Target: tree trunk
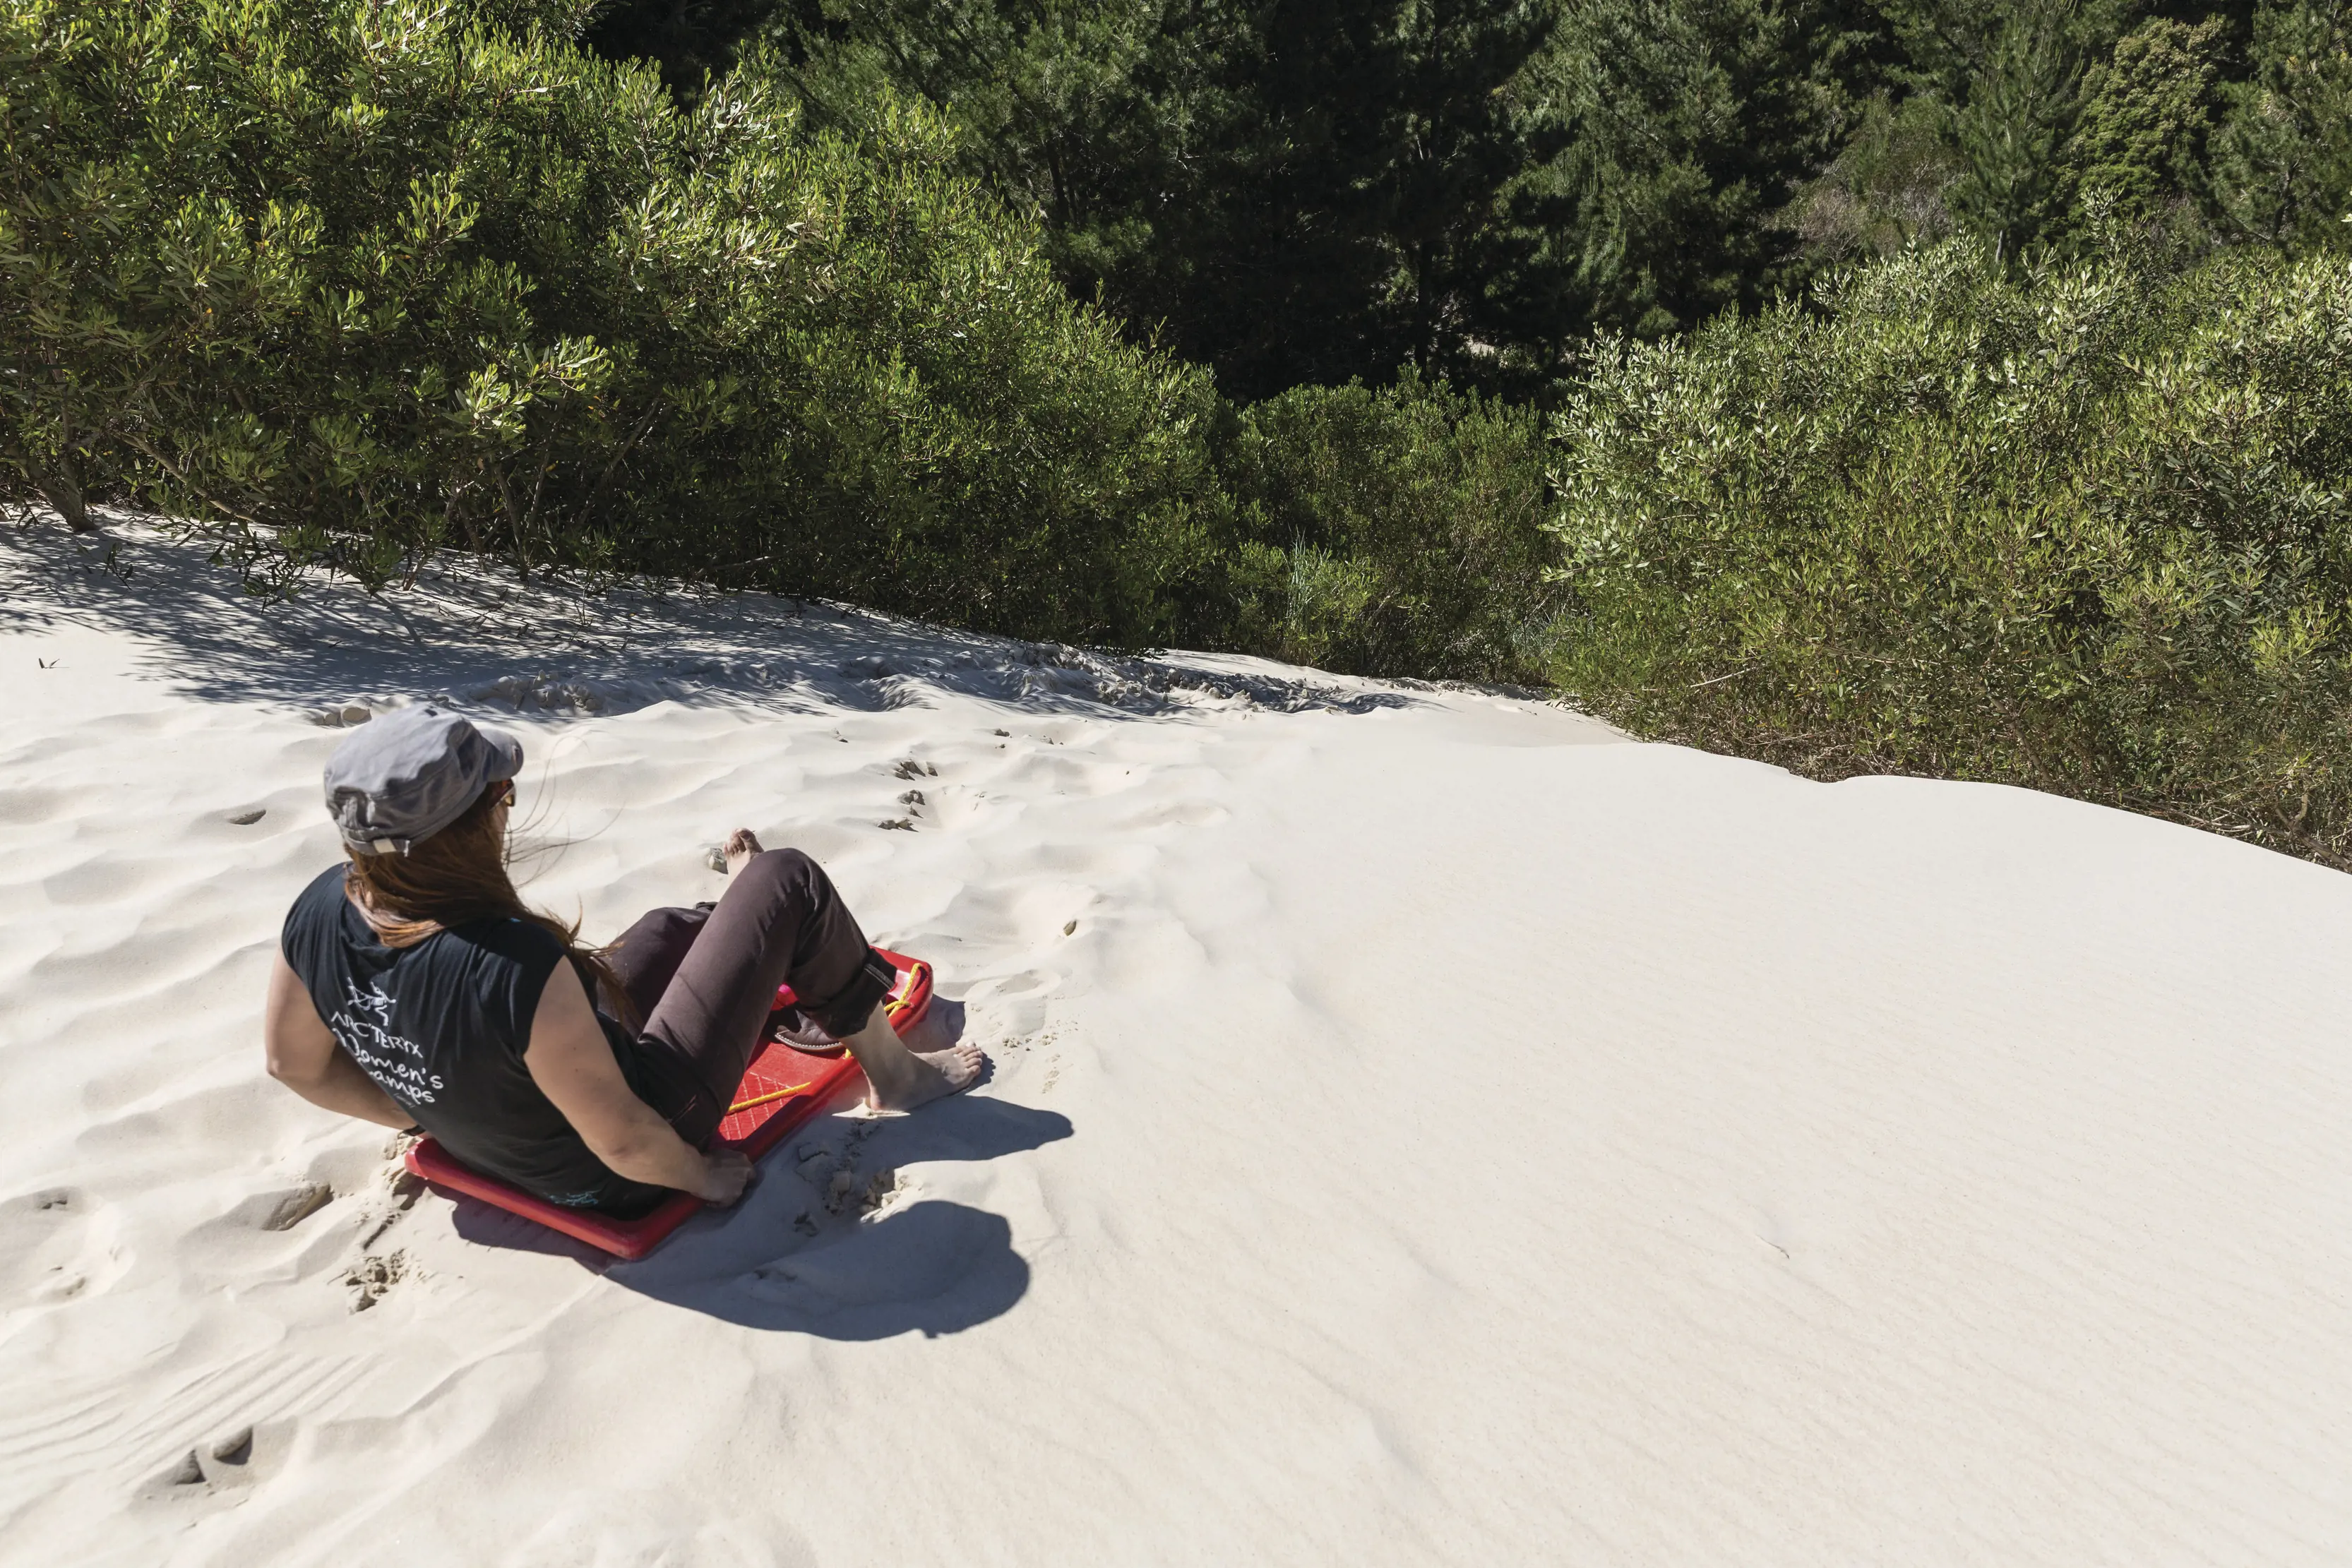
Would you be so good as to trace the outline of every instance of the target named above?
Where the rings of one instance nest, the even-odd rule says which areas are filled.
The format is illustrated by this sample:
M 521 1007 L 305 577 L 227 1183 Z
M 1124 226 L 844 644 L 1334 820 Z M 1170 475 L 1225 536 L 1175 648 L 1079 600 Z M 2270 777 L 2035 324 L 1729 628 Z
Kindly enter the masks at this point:
M 96 526 L 89 518 L 81 488 L 74 479 L 69 466 L 62 466 L 56 473 L 34 475 L 34 482 L 42 497 L 75 534 L 93 531 Z

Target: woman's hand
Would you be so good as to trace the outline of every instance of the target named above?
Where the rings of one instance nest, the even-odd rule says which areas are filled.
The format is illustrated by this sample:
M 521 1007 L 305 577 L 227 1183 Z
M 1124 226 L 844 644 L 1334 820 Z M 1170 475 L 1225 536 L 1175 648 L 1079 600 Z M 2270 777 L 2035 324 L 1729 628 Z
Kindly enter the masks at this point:
M 739 1150 L 723 1149 L 704 1156 L 702 1179 L 694 1191 L 708 1206 L 723 1208 L 730 1207 L 740 1200 L 750 1182 L 753 1172 L 752 1162 Z

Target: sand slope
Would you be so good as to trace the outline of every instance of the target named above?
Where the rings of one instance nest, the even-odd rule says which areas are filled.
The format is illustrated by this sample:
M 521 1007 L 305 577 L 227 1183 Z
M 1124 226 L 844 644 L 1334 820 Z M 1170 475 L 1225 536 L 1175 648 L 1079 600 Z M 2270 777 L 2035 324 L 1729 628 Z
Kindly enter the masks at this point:
M 1886 779 L 1817 787 L 1769 768 L 1619 738 L 1563 711 L 1502 696 L 1384 686 L 1232 659 L 1104 661 L 763 600 L 582 601 L 487 580 L 435 582 L 388 609 L 335 589 L 264 611 L 197 555 L 128 529 L 126 582 L 58 532 L 31 528 L 0 547 L 0 1559 L 12 1563 L 677 1564 L 1182 1563 L 2321 1563 L 2352 1560 L 2352 1061 L 2344 1030 L 2352 879 L 2180 829 L 2018 790 Z M 315 788 L 346 707 L 448 695 L 525 733 L 540 902 L 607 936 L 647 905 L 716 895 L 702 850 L 737 823 L 822 856 L 882 941 L 930 957 L 997 1067 L 979 1093 L 907 1119 L 831 1118 L 770 1163 L 747 1204 L 622 1267 L 481 1208 L 398 1191 L 382 1134 L 309 1109 L 260 1073 L 257 994 L 286 902 L 336 851 Z

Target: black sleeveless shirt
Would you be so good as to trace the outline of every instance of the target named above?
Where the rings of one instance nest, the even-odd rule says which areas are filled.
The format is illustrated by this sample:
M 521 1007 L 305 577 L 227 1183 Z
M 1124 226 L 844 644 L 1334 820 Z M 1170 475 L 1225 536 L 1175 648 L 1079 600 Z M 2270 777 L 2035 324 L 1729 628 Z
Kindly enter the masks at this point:
M 539 998 L 565 949 L 554 935 L 530 922 L 499 918 L 446 929 L 404 949 L 387 946 L 346 896 L 344 867 L 326 870 L 306 888 L 289 913 L 280 939 L 284 956 L 338 1043 L 385 1092 L 461 1163 L 555 1203 L 631 1213 L 651 1206 L 666 1190 L 623 1178 L 602 1163 L 530 1077 L 523 1061 Z M 630 1040 L 622 1025 L 599 1014 L 625 1077 L 637 1088 Z

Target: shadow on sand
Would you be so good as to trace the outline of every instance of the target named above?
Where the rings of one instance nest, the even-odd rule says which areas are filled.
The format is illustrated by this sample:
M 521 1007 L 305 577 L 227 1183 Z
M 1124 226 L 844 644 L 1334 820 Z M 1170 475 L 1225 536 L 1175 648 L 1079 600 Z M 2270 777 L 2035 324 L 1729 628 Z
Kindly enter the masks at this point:
M 1415 703 L 1405 692 L 1186 654 L 1139 659 L 973 633 L 817 602 L 667 584 L 625 583 L 595 591 L 573 583 L 525 582 L 486 564 L 446 556 L 408 586 L 372 596 L 344 582 L 315 584 L 288 601 L 247 595 L 239 573 L 150 527 L 117 518 L 102 533 L 75 537 L 50 524 L 0 526 L 0 625 L 28 634 L 77 627 L 137 632 L 136 674 L 195 700 L 291 704 L 322 724 L 406 696 L 556 716 L 626 713 L 657 703 L 749 702 L 782 711 L 848 714 L 925 705 L 935 692 L 967 695 L 1039 714 L 1142 719 L 1194 697 L 1241 697 L 1265 706 L 1360 712 Z
M 844 1118 L 822 1118 L 762 1162 L 757 1184 L 736 1209 L 698 1216 L 643 1260 L 619 1263 L 586 1246 L 468 1197 L 455 1200 L 457 1234 L 478 1244 L 571 1257 L 617 1285 L 654 1300 L 750 1327 L 848 1341 L 876 1340 L 914 1331 L 931 1335 L 955 1333 L 1003 1314 L 1026 1293 L 1030 1272 L 1005 1218 L 963 1203 L 924 1198 L 867 1217 L 829 1215 L 824 1194 L 793 1168 L 796 1151 L 811 1144 L 850 1146 L 860 1176 L 932 1162 L 980 1162 L 1071 1137 L 1072 1124 L 1058 1113 L 968 1094 L 870 1124 L 870 1136 L 854 1139 Z

